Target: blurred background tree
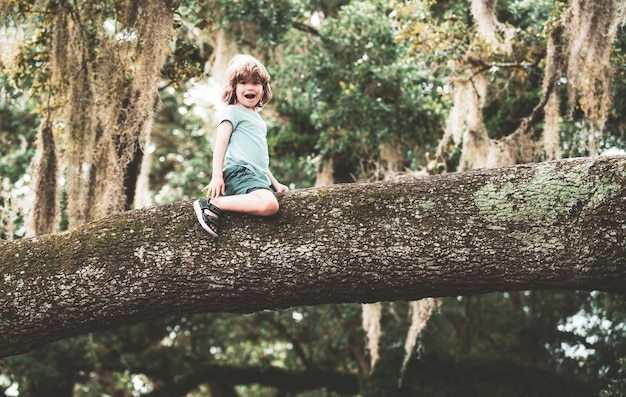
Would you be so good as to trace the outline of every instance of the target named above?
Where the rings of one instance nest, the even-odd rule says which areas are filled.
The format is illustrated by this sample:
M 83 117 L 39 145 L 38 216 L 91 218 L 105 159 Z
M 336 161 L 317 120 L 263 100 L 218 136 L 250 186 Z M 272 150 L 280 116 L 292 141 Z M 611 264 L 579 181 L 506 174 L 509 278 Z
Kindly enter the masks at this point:
M 248 52 L 262 59 L 272 75 L 275 98 L 262 113 L 268 124 L 272 168 L 280 179 L 296 188 L 333 183 L 393 178 L 401 174 L 451 172 L 479 166 L 592 154 L 624 148 L 624 65 L 623 2 L 486 1 L 452 2 L 429 0 L 407 2 L 369 1 L 107 1 L 96 3 L 6 0 L 0 2 L 4 25 L 1 33 L 0 146 L 2 184 L 0 238 L 11 239 L 60 230 L 115 211 L 197 197 L 210 176 L 211 143 L 225 65 L 236 52 Z M 382 303 L 379 360 L 373 373 L 359 304 L 304 307 L 246 315 L 208 314 L 174 317 L 57 342 L 32 352 L 0 361 L 0 389 L 6 396 L 333 396 L 348 395 L 381 396 L 624 395 L 626 313 L 622 296 L 596 293 L 555 291 L 525 291 L 443 299 L 420 337 L 420 353 L 401 371 L 410 315 L 408 302 Z M 583 42 L 579 56 L 595 55 L 594 70 L 568 57 L 568 50 Z M 91 213 L 109 185 L 116 187 L 101 212 Z M 594 20 L 593 32 L 604 33 L 604 43 L 589 32 L 588 20 Z M 44 208 L 39 227 L 28 220 Z M 580 84 L 585 73 L 592 76 L 590 88 Z M 50 189 L 39 188 L 42 179 Z

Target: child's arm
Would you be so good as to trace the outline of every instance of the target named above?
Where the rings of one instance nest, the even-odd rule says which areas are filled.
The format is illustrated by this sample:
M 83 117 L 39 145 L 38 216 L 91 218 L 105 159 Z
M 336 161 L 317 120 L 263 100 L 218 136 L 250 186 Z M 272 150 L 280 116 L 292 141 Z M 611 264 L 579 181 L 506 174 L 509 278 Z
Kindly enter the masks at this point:
M 227 147 L 232 133 L 233 127 L 231 122 L 227 120 L 219 124 L 217 131 L 213 156 L 213 161 L 212 178 L 209 184 L 201 191 L 207 191 L 207 197 L 214 199 L 225 194 L 225 187 L 223 177 L 223 165 Z
M 279 183 L 268 168 L 268 176 L 271 182 L 272 186 L 276 192 L 285 192 L 289 190 L 289 189 L 286 185 Z

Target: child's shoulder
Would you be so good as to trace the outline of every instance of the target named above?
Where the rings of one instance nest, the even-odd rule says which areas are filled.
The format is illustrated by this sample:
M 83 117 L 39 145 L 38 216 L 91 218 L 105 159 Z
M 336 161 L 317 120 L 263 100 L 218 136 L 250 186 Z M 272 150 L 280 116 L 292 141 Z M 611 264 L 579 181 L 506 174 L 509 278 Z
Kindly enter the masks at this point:
M 239 114 L 244 115 L 250 112 L 246 110 L 240 106 L 235 104 L 227 104 L 222 111 L 222 114 L 228 115 L 235 114 Z
M 236 110 L 238 106 L 233 104 L 228 104 L 222 108 L 222 113 L 229 113 L 235 111 L 237 111 Z
M 224 119 L 240 118 L 241 113 L 240 113 L 237 105 L 228 104 L 222 109 L 221 114 L 221 118 Z
M 218 124 L 224 121 L 230 121 L 235 129 L 240 123 L 245 123 L 250 122 L 256 125 L 264 122 L 260 115 L 256 112 L 252 112 L 241 107 L 237 105 L 227 105 L 222 111 L 220 119 Z

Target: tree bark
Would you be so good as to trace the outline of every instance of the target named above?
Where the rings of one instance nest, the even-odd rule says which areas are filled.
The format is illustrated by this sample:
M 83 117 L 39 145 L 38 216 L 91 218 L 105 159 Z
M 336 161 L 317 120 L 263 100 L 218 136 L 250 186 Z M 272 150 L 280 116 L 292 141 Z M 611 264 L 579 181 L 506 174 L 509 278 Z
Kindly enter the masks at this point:
M 0 357 L 22 353 L 49 342 L 91 331 L 109 329 L 165 315 L 204 312 L 250 312 L 301 305 L 402 300 L 532 289 L 579 289 L 626 293 L 626 157 L 600 157 L 559 161 L 417 178 L 406 177 L 392 182 L 356 183 L 292 191 L 278 196 L 282 208 L 277 215 L 266 219 L 236 214 L 226 214 L 220 239 L 213 239 L 198 225 L 190 201 L 131 211 L 107 217 L 66 232 L 27 239 L 0 242 Z

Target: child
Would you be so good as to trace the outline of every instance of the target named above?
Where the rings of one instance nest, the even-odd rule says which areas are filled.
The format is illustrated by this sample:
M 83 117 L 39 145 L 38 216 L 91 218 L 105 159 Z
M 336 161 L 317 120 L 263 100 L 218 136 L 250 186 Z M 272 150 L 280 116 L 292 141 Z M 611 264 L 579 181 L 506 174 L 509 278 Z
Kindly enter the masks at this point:
M 288 191 L 288 187 L 278 182 L 269 169 L 269 156 L 266 137 L 267 130 L 265 122 L 257 112 L 273 98 L 270 86 L 270 77 L 265 67 L 255 57 L 244 55 L 237 55 L 231 61 L 227 70 L 228 82 L 221 99 L 227 104 L 219 121 L 213 156 L 212 180 L 202 191 L 207 191 L 207 198 L 194 201 L 194 208 L 199 222 L 208 233 L 215 237 L 219 236 L 222 211 L 231 211 L 262 216 L 273 216 L 280 208 L 272 189 L 278 192 Z

